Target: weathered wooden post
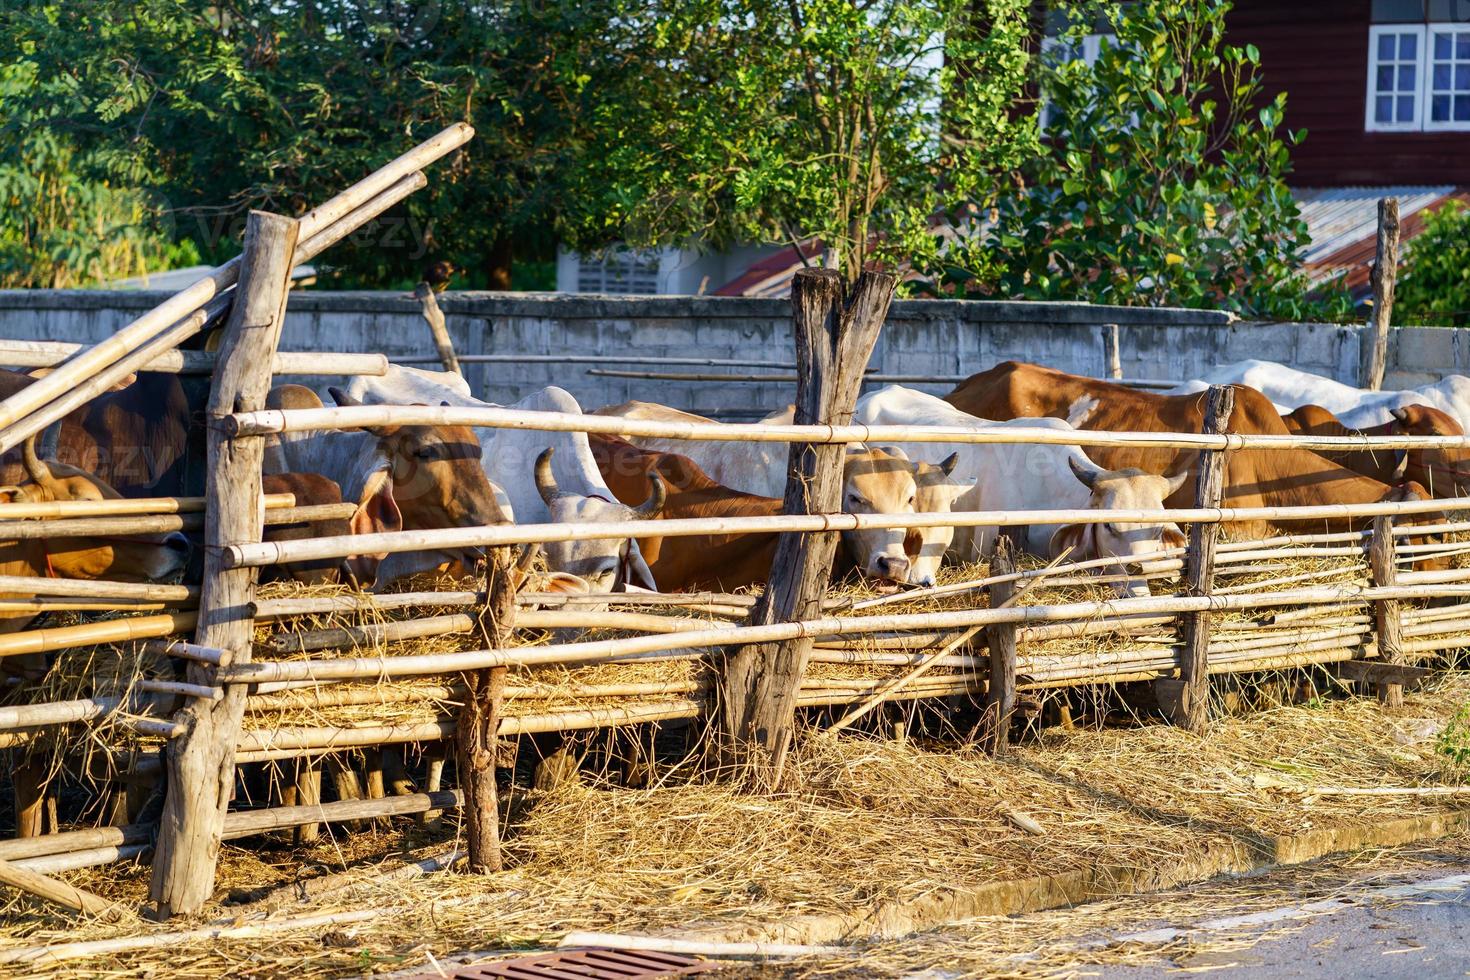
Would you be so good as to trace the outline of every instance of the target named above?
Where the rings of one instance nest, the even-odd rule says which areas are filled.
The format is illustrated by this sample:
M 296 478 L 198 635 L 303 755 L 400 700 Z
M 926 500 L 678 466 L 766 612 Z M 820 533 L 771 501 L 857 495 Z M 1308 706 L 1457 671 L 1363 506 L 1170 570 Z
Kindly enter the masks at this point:
M 263 436 L 231 438 L 219 431 L 218 420 L 235 412 L 264 409 L 285 309 L 292 259 L 298 236 L 298 220 L 257 210 L 248 216 L 235 301 L 225 328 L 206 414 L 208 422 L 205 554 L 196 643 L 229 652 L 232 664 L 250 660 L 253 619 L 250 609 L 256 581 L 256 568 L 224 569 L 220 557 L 222 546 L 261 540 Z M 212 895 L 222 830 L 235 779 L 234 753 L 245 706 L 246 686 L 233 684 L 222 699 L 192 698 L 178 716 L 185 726 L 183 736 L 170 742 L 166 755 L 168 789 L 159 830 L 151 892 L 159 919 L 196 910 Z M 214 687 L 212 665 L 190 662 L 188 681 Z
M 443 367 L 445 371 L 462 374 L 461 368 L 454 350 L 442 309 L 438 305 L 434 289 L 429 282 L 419 282 L 415 288 L 414 295 L 420 302 L 423 315 L 428 325 Z
M 463 676 L 468 691 L 456 723 L 455 738 L 470 870 L 480 873 L 499 872 L 503 866 L 500 844 L 496 779 L 497 737 L 504 694 L 506 667 L 465 672 Z M 512 633 L 515 613 L 514 561 L 509 547 L 490 548 L 487 571 L 486 604 L 481 617 L 481 629 L 491 649 L 507 647 Z
M 866 367 L 896 287 L 894 276 L 865 271 L 847 296 L 840 272 L 824 269 L 803 269 L 796 273 L 792 291 L 793 325 L 797 356 L 796 425 L 850 424 Z M 729 650 L 721 671 L 718 731 L 721 762 L 746 767 L 757 783 L 771 787 L 777 782 L 793 735 L 796 697 L 814 640 L 807 636 L 786 642 L 748 645 Z M 787 533 L 779 536 L 768 586 L 750 614 L 749 624 L 760 625 L 817 617 L 839 538 L 835 531 L 809 534 Z M 792 444 L 784 502 L 785 514 L 814 514 L 840 512 L 845 446 L 837 444 Z
M 1210 636 L 1210 613 L 1200 611 L 1181 614 L 1179 626 L 1181 647 L 1178 678 L 1156 681 L 1155 689 L 1161 706 L 1174 724 L 1202 734 L 1207 726 L 1209 689 L 1208 670 L 1208 648 Z M 1219 523 L 1196 522 L 1191 524 L 1183 576 L 1183 595 L 1202 596 L 1210 594 L 1214 581 L 1214 561 L 1219 532 Z M 1224 494 L 1226 457 L 1224 450 L 1203 450 L 1200 455 L 1196 486 L 1196 508 L 1220 507 Z M 1211 386 L 1206 399 L 1202 431 L 1207 434 L 1221 434 L 1227 431 L 1234 401 L 1233 387 Z
M 1359 386 L 1371 390 L 1381 389 L 1386 369 L 1388 338 L 1395 291 L 1396 273 L 1399 260 L 1399 201 L 1395 198 L 1383 198 L 1378 203 L 1378 228 L 1375 261 L 1371 271 L 1373 306 L 1370 324 L 1372 332 Z
M 989 651 L 989 676 L 986 701 L 986 716 L 994 724 L 987 734 L 985 748 L 995 754 L 1003 753 L 1008 745 L 1010 724 L 1016 701 L 1017 637 L 1018 629 L 1016 623 L 990 625 L 986 628 Z M 1003 532 L 997 538 L 996 549 L 989 566 L 988 576 L 1010 575 L 1014 572 L 1013 547 L 1011 536 Z M 990 605 L 992 609 L 1000 608 L 1010 601 L 1016 590 L 1015 581 L 1003 581 L 989 585 Z
M 1379 662 L 1388 665 L 1402 665 L 1405 661 L 1403 646 L 1402 603 L 1394 599 L 1378 599 L 1373 602 Z M 1374 518 L 1369 554 L 1372 581 L 1375 586 L 1384 587 L 1397 585 L 1396 550 L 1393 533 L 1393 519 L 1390 514 Z M 1403 686 L 1398 683 L 1380 682 L 1375 685 L 1379 700 L 1388 707 L 1402 706 Z
M 1121 379 L 1123 375 L 1121 364 L 1119 324 L 1114 323 L 1103 324 L 1102 335 L 1106 368 L 1108 378 L 1115 380 Z

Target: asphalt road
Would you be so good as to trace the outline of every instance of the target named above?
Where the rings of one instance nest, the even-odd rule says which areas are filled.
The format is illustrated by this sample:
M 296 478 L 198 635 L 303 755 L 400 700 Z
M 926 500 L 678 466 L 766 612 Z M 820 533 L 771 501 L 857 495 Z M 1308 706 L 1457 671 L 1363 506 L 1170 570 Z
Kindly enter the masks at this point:
M 1334 898 L 1179 926 L 1162 922 L 1131 941 L 1164 944 L 1155 962 L 1139 965 L 1094 967 L 1098 976 L 1120 980 L 1178 974 L 1184 972 L 1246 978 L 1408 978 L 1419 979 L 1470 976 L 1470 862 L 1417 870 L 1400 883 L 1348 885 Z M 1261 887 L 1272 887 L 1267 877 Z

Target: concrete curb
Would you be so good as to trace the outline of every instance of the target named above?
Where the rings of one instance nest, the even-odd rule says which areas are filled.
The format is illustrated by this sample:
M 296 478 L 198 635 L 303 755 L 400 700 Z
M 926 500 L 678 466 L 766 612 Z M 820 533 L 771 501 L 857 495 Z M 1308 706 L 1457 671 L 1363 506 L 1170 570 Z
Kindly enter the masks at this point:
M 1198 858 L 1161 869 L 1106 865 L 1038 877 L 1000 881 L 974 887 L 943 886 L 917 899 L 883 903 L 861 912 L 804 915 L 780 922 L 707 925 L 663 935 L 709 942 L 761 942 L 818 945 L 868 938 L 896 938 L 972 917 L 1022 914 L 1106 898 L 1136 895 L 1198 882 L 1224 874 L 1247 874 L 1298 864 L 1366 847 L 1388 847 L 1430 840 L 1470 830 L 1469 809 L 1427 816 L 1408 817 L 1377 824 L 1318 829 L 1299 834 L 1208 847 Z

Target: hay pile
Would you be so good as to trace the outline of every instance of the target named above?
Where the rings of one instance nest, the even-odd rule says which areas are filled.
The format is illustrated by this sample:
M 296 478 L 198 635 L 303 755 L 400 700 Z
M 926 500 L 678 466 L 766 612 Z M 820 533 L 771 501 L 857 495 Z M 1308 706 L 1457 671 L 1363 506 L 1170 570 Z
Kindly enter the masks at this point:
M 1224 721 L 1202 739 L 1175 729 L 1052 732 L 1003 759 L 851 736 L 802 739 L 790 762 L 796 788 L 776 796 L 756 796 L 678 770 L 647 791 L 572 785 L 545 795 L 512 790 L 507 805 L 511 870 L 486 880 L 449 872 L 407 882 L 374 880 L 375 866 L 452 845 L 453 826 L 435 833 L 402 819 L 392 834 L 331 829 L 333 836 L 306 852 L 226 846 L 221 881 L 260 888 L 356 866 L 362 883 L 309 910 L 380 909 L 372 921 L 241 941 L 199 941 L 108 957 L 109 975 L 269 976 L 289 966 L 309 978 L 395 970 L 461 949 L 508 949 L 547 943 L 573 928 L 636 932 L 749 921 L 784 922 L 808 913 L 859 912 L 882 902 L 915 898 L 939 889 L 1108 865 L 1167 874 L 1219 846 L 1283 834 L 1452 810 L 1463 798 L 1312 796 L 1312 786 L 1396 786 L 1457 782 L 1465 776 L 1436 751 L 1436 730 L 1470 699 L 1470 678 L 1456 674 L 1409 698 L 1402 712 L 1388 713 L 1365 700 L 1321 703 Z M 17 899 L 4 912 L 4 949 L 20 945 L 162 932 L 163 927 L 136 919 L 74 927 Z M 99 869 L 66 877 L 126 902 L 143 900 L 147 870 Z M 1021 831 L 1004 813 L 1020 810 L 1043 825 L 1044 838 Z M 204 918 L 230 916 L 229 908 L 215 903 Z

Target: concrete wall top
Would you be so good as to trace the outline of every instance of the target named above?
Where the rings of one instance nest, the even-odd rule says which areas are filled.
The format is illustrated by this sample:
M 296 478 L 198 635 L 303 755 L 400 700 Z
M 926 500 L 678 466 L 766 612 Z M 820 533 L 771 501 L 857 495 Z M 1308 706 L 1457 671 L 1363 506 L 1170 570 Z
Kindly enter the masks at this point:
M 636 296 L 556 293 L 513 293 L 449 291 L 439 298 L 445 313 L 482 317 L 529 317 L 563 319 L 653 318 L 766 318 L 790 316 L 790 303 L 785 300 L 703 296 Z M 1107 306 L 1073 302 L 1035 302 L 919 299 L 895 301 L 890 312 L 890 320 L 958 320 L 975 323 L 1021 322 L 1062 325 L 1091 325 L 1116 322 L 1121 326 L 1223 326 L 1236 321 L 1229 312 L 1160 307 L 1154 308 Z M 123 291 L 79 290 L 0 290 L 0 310 L 57 310 L 150 309 L 167 299 L 171 293 L 149 290 Z M 291 293 L 290 306 L 296 312 L 418 313 L 418 303 L 409 294 L 383 291 L 324 291 L 302 290 Z

